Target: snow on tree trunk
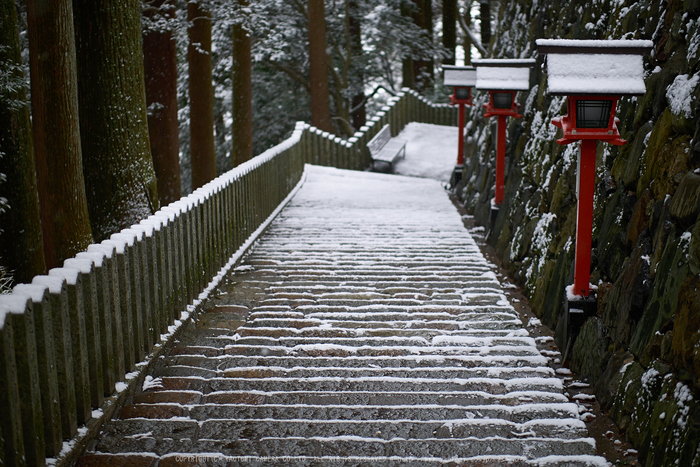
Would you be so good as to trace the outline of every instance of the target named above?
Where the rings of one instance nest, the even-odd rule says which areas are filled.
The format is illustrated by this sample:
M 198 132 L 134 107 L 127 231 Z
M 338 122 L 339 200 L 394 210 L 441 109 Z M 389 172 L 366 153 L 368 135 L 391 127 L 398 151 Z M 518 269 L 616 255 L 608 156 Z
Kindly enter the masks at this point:
M 146 19 L 143 34 L 144 61 L 149 135 L 154 168 L 157 179 L 158 194 L 161 205 L 166 205 L 182 197 L 179 156 L 179 141 L 177 87 L 177 52 L 172 30 L 167 24 L 175 18 L 175 6 L 173 0 L 147 0 L 144 15 Z
M 83 174 L 78 105 L 78 90 L 72 2 L 68 0 L 53 1 L 43 0 L 29 0 L 27 6 L 29 35 L 33 131 L 45 259 L 48 269 L 63 265 L 63 261 L 86 249 L 93 239 L 91 229 Z
M 34 275 L 43 274 L 46 269 L 43 251 L 35 166 L 31 128 L 21 61 L 15 4 L 14 0 L 0 0 L 0 265 L 13 273 L 16 282 L 29 282 Z M 2 285 L 2 274 L 0 274 L 0 289 Z
M 159 208 L 158 192 L 151 154 L 147 121 L 140 10 L 140 2 L 136 0 L 106 0 L 99 2 L 88 0 L 75 0 L 74 14 L 75 18 L 80 112 L 80 130 L 83 153 L 83 166 L 90 219 L 95 240 L 99 242 L 114 233 L 139 221 Z
M 253 152 L 252 107 L 252 70 L 251 37 L 245 25 L 237 22 L 233 27 L 233 49 L 232 82 L 233 89 L 232 96 L 232 115 L 233 119 L 232 128 L 233 135 L 232 148 L 233 165 L 236 166 L 252 158 Z M 245 9 L 249 4 L 248 0 L 237 0 L 240 6 Z
M 188 2 L 189 40 L 188 52 L 189 72 L 190 126 L 191 173 L 192 177 L 192 189 L 195 190 L 216 177 L 216 161 L 214 131 L 214 96 L 212 79 L 211 30 L 211 13 L 206 9 L 201 1 Z
M 329 132 L 333 131 L 331 120 L 328 75 L 328 62 L 326 36 L 326 28 L 324 0 L 308 0 L 308 24 L 310 75 L 310 86 L 311 102 L 312 124 L 318 128 Z

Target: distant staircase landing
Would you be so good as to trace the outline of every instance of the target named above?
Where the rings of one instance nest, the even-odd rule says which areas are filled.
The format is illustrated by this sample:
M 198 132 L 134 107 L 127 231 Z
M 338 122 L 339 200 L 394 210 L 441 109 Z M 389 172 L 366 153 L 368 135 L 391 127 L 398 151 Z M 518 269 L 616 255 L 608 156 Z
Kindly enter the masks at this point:
M 224 279 L 195 322 L 138 395 L 104 429 L 93 449 L 82 457 L 77 465 L 105 465 L 376 466 L 500 466 L 508 465 L 607 466 L 579 417 L 579 407 L 565 395 L 562 383 L 506 298 L 497 279 L 439 182 L 432 180 L 307 166 L 305 183 L 241 264 Z

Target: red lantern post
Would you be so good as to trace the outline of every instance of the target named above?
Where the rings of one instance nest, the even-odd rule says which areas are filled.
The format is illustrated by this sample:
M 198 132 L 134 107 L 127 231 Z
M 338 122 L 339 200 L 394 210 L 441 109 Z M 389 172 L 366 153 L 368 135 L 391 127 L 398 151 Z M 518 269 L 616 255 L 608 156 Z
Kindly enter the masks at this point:
M 567 115 L 552 119 L 552 123 L 563 130 L 564 136 L 556 141 L 563 145 L 581 141 L 578 163 L 578 194 L 574 283 L 567 288 L 567 327 L 568 335 L 567 352 L 585 319 L 596 314 L 597 310 L 594 294 L 590 284 L 591 254 L 595 183 L 596 145 L 598 140 L 621 146 L 627 142 L 620 137 L 618 128 L 619 120 L 615 116 L 617 104 L 621 96 L 641 95 L 645 93 L 643 56 L 649 53 L 653 45 L 652 41 L 600 40 L 552 40 L 538 39 L 536 43 L 540 54 L 546 54 L 547 65 L 548 93 L 552 95 L 567 96 Z
M 483 59 L 472 61 L 477 67 L 477 79 L 476 88 L 488 90 L 490 95 L 489 103 L 483 105 L 485 112 L 484 117 L 489 118 L 494 116 L 498 117 L 497 126 L 497 150 L 495 195 L 493 204 L 496 209 L 503 203 L 505 179 L 506 117 L 521 118 L 517 111 L 520 106 L 515 101 L 515 93 L 520 90 L 530 90 L 530 70 L 536 63 L 534 59 Z
M 473 106 L 473 102 L 471 94 L 471 87 L 476 83 L 476 70 L 472 67 L 467 67 L 447 65 L 443 65 L 444 75 L 444 84 L 448 86 L 453 86 L 454 90 L 450 98 L 450 105 L 458 105 L 458 153 L 456 165 L 453 172 L 451 186 L 455 187 L 461 179 L 464 163 L 464 130 L 466 122 L 465 109 L 465 105 Z

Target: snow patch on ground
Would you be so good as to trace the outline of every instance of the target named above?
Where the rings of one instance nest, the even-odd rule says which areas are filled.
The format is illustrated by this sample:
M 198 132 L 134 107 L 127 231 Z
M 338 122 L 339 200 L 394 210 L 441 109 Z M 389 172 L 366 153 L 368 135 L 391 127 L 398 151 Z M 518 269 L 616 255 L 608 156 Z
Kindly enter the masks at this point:
M 457 160 L 458 140 L 458 127 L 453 127 L 411 122 L 403 130 L 398 137 L 407 141 L 405 159 L 399 159 L 395 166 L 395 173 L 403 175 L 435 179 L 445 183 L 449 181 Z

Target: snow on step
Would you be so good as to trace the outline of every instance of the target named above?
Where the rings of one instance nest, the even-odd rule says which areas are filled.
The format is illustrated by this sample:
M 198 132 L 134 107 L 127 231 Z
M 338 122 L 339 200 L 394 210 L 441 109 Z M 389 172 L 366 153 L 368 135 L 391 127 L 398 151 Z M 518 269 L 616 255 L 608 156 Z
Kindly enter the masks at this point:
M 562 380 L 556 375 L 504 295 L 498 281 L 439 184 L 429 180 L 309 167 L 307 181 L 241 265 L 237 267 L 218 302 L 248 308 L 247 321 L 236 328 L 204 317 L 163 361 L 150 384 L 105 427 L 89 465 L 125 462 L 136 453 L 166 462 L 192 454 L 203 465 L 246 465 L 256 458 L 255 465 L 315 466 L 320 465 L 426 466 L 437 465 L 488 466 L 604 466 L 608 462 L 595 455 L 595 445 L 580 418 L 579 405 L 564 394 Z

